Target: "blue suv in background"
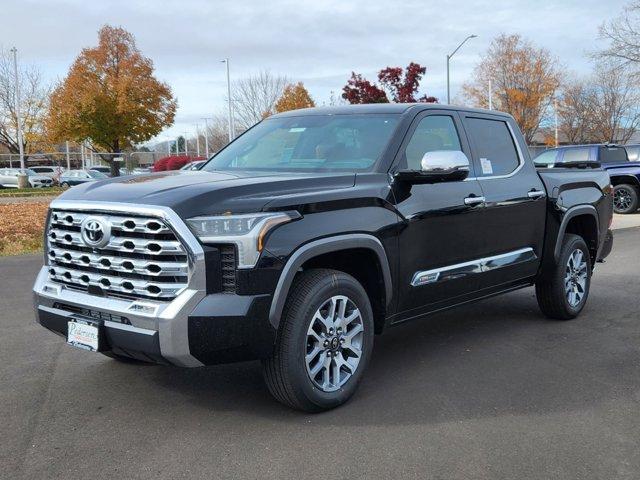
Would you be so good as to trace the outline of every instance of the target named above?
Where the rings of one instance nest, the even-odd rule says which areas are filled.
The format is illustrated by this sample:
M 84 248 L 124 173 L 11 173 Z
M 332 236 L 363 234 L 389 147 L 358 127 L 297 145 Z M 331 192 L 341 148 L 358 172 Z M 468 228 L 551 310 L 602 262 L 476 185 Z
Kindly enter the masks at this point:
M 609 172 L 614 190 L 614 212 L 621 214 L 628 214 L 636 212 L 639 206 L 640 190 L 640 145 L 632 145 L 622 146 L 610 144 L 595 144 L 593 145 L 581 145 L 561 147 L 550 149 L 543 152 L 534 159 L 536 166 L 543 168 L 551 168 L 555 167 L 588 165 L 593 162 L 597 162 Z

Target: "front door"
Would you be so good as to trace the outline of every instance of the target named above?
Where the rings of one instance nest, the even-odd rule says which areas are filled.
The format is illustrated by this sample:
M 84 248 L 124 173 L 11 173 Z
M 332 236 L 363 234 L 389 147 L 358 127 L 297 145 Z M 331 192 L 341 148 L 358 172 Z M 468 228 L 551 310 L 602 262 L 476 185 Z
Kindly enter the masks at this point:
M 455 303 L 476 289 L 478 272 L 477 265 L 474 261 L 478 256 L 477 234 L 484 228 L 482 224 L 482 191 L 477 179 L 418 185 L 407 185 L 395 181 L 393 187 L 398 211 L 405 221 L 399 236 L 399 320 L 411 317 Z M 456 150 L 464 152 L 470 160 L 471 153 L 457 112 L 430 110 L 416 117 L 392 167 L 394 171 L 405 169 L 420 170 L 422 158 L 426 152 L 444 150 Z M 473 164 L 469 176 L 474 177 Z

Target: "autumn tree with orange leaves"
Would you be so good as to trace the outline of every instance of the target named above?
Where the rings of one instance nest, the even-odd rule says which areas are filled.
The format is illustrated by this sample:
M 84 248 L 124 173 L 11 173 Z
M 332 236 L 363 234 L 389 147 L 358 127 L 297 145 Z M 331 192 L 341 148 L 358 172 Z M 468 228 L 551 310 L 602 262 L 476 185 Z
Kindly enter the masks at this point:
M 532 141 L 547 113 L 556 91 L 559 87 L 561 78 L 557 60 L 545 48 L 537 48 L 529 41 L 518 35 L 501 35 L 493 40 L 488 50 L 474 70 L 473 80 L 463 86 L 464 95 L 476 106 L 487 109 L 489 105 L 489 92 L 491 83 L 493 108 L 510 113 L 519 125 L 528 143 Z
M 72 65 L 67 76 L 55 89 L 50 98 L 50 111 L 46 122 L 50 136 L 57 140 L 89 141 L 94 149 L 117 154 L 131 145 L 149 140 L 174 122 L 176 104 L 169 86 L 155 78 L 153 63 L 138 50 L 133 36 L 122 28 L 106 25 L 98 31 L 98 47 L 83 49 Z M 119 175 L 118 162 L 112 161 L 110 156 L 102 156 L 110 164 L 112 175 Z
M 285 87 L 281 96 L 275 105 L 275 111 L 278 113 L 291 110 L 306 108 L 315 107 L 315 103 L 301 81 L 296 84 L 289 84 Z

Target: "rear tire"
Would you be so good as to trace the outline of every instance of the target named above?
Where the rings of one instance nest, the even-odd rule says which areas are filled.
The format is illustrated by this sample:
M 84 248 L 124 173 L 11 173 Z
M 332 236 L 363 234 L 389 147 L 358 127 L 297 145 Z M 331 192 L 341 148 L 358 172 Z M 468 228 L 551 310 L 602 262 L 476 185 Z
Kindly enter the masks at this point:
M 629 214 L 634 213 L 638 210 L 639 200 L 638 190 L 633 185 L 627 184 L 620 184 L 615 186 L 614 187 L 614 212 L 620 214 Z
M 577 317 L 585 306 L 589 293 L 591 277 L 591 257 L 586 244 L 582 237 L 572 234 L 567 234 L 564 239 L 558 262 L 548 271 L 543 273 L 535 285 L 538 304 L 542 312 L 549 318 L 559 320 L 569 320 Z
M 334 408 L 346 402 L 355 392 L 371 357 L 374 329 L 372 308 L 365 290 L 354 278 L 340 271 L 324 269 L 314 269 L 299 274 L 291 287 L 280 322 L 277 340 L 272 355 L 263 362 L 264 378 L 271 394 L 280 402 L 294 409 L 312 413 Z

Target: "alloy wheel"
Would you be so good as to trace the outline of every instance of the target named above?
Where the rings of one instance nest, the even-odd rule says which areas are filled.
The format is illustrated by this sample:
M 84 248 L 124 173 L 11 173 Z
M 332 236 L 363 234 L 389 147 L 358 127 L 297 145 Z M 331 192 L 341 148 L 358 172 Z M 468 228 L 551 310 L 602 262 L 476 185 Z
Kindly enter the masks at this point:
M 570 255 L 566 265 L 565 284 L 565 291 L 567 300 L 570 306 L 574 308 L 578 306 L 583 299 L 586 293 L 587 278 L 588 272 L 587 273 L 588 266 L 585 258 L 584 253 L 581 249 L 576 249 Z
M 325 392 L 331 392 L 340 389 L 355 373 L 361 360 L 364 336 L 364 326 L 361 312 L 350 298 L 340 295 L 336 295 L 325 301 L 315 313 L 310 322 L 307 332 L 306 340 L 305 361 L 307 373 L 315 386 Z
M 617 188 L 614 192 L 614 206 L 617 211 L 625 211 L 630 208 L 633 200 L 629 192 L 624 188 Z

